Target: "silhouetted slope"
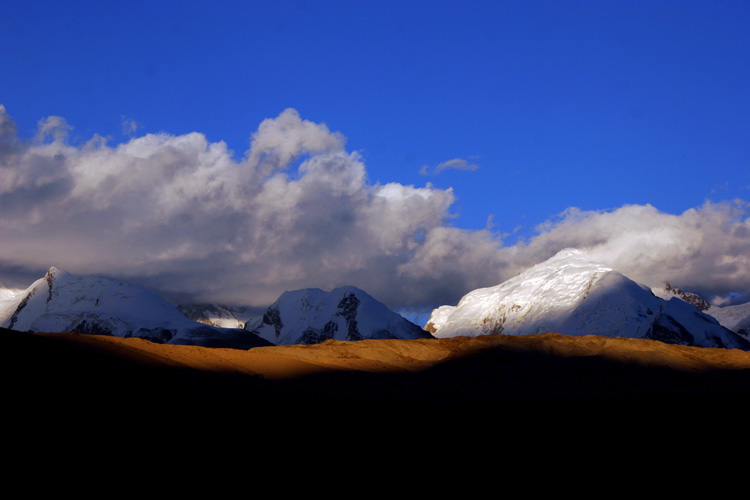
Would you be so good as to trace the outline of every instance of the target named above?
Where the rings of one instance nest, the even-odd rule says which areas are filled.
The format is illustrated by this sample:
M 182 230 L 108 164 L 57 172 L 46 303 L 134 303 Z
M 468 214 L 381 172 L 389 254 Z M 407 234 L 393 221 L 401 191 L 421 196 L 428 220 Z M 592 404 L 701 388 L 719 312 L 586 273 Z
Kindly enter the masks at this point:
M 311 346 L 267 347 L 241 352 L 229 349 L 225 352 L 257 361 L 269 357 L 275 364 L 298 359 L 301 366 L 319 366 L 305 375 L 275 379 L 240 371 L 227 363 L 226 371 L 196 368 L 197 364 L 168 356 L 169 350 L 187 346 L 160 346 L 161 351 L 148 355 L 132 350 L 103 349 L 91 342 L 81 343 L 81 335 L 46 336 L 2 330 L 0 336 L 3 352 L 2 371 L 9 407 L 37 414 L 74 415 L 122 420 L 125 416 L 152 419 L 180 416 L 198 420 L 228 414 L 253 418 L 296 414 L 302 410 L 320 415 L 365 410 L 381 415 L 390 411 L 427 410 L 438 419 L 441 412 L 481 408 L 487 411 L 573 411 L 577 414 L 614 408 L 631 413 L 678 405 L 701 411 L 737 405 L 750 398 L 750 354 L 741 351 L 675 346 L 648 340 L 575 337 L 553 334 L 524 337 L 492 336 L 473 338 L 332 342 Z M 379 373 L 369 367 L 385 357 L 383 348 L 399 350 L 401 345 L 415 351 L 404 350 L 401 370 L 397 361 Z M 190 346 L 195 356 L 223 351 Z M 140 339 L 115 339 L 126 346 Z

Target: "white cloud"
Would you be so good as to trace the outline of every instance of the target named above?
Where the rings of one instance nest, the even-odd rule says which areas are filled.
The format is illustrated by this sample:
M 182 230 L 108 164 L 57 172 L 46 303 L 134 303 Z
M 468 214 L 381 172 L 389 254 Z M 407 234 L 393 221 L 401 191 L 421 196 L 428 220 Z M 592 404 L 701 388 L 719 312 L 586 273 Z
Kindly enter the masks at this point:
M 55 116 L 50 116 L 38 121 L 38 127 L 37 140 L 44 141 L 50 138 L 57 142 L 61 142 L 68 136 L 69 132 L 73 127 L 69 125 L 63 117 Z
M 323 125 L 304 120 L 291 108 L 272 119 L 264 120 L 252 137 L 250 150 L 238 162 L 223 142 L 211 143 L 200 132 L 183 135 L 148 134 L 115 146 L 93 139 L 81 148 L 65 144 L 66 123 L 57 116 L 40 122 L 38 136 L 54 140 L 36 142 L 0 156 L 0 209 L 6 216 L 0 219 L 0 265 L 36 269 L 57 266 L 75 274 L 105 274 L 145 284 L 163 293 L 186 292 L 201 300 L 216 300 L 260 305 L 269 303 L 285 290 L 309 286 L 326 288 L 353 283 L 394 304 L 424 302 L 431 292 L 409 285 L 410 275 L 397 273 L 398 266 L 410 262 L 444 225 L 454 198 L 453 191 L 396 184 L 374 185 L 368 182 L 366 169 L 358 154 L 345 151 L 345 138 Z M 472 233 L 460 231 L 454 237 L 472 239 Z
M 441 163 L 432 168 L 425 164 L 420 170 L 421 175 L 436 175 L 448 169 L 471 171 L 476 170 L 480 167 L 475 163 L 471 163 L 465 159 L 455 158 Z
M 122 134 L 126 136 L 133 136 L 137 131 L 139 127 L 137 122 L 131 118 L 128 118 L 124 116 L 121 116 L 121 120 Z
M 569 209 L 555 220 L 540 226 L 538 234 L 529 241 L 512 248 L 515 260 L 509 255 L 506 261 L 515 262 L 516 269 L 544 260 L 563 247 L 576 247 L 586 250 L 590 257 L 616 269 L 637 281 L 649 285 L 658 285 L 668 281 L 676 286 L 721 294 L 740 291 L 750 291 L 750 221 L 747 210 L 750 205 L 742 200 L 722 203 L 707 203 L 677 215 L 665 213 L 650 205 L 628 205 L 609 211 L 584 211 L 574 208 Z
M 567 247 L 577 247 L 640 282 L 652 284 L 666 280 L 686 289 L 703 289 L 717 296 L 750 290 L 750 223 L 745 202 L 707 204 L 674 216 L 649 205 L 631 205 L 608 211 L 582 211 L 574 207 L 539 227 L 535 237 L 508 247 L 491 230 L 471 231 L 450 226 L 450 209 L 455 199 L 453 190 L 397 184 L 370 184 L 361 156 L 345 150 L 345 138 L 324 125 L 304 120 L 292 109 L 261 123 L 247 152 L 239 161 L 223 142 L 209 142 L 203 134 L 148 134 L 111 147 L 97 136 L 80 148 L 66 144 L 67 123 L 57 116 L 39 122 L 39 140 L 23 145 L 4 107 L 0 109 L 0 269 L 43 271 L 53 265 L 75 274 L 103 274 L 146 285 L 168 298 L 183 293 L 196 299 L 266 306 L 283 291 L 310 286 L 327 289 L 346 284 L 359 286 L 394 308 L 452 304 L 473 288 L 495 285 Z

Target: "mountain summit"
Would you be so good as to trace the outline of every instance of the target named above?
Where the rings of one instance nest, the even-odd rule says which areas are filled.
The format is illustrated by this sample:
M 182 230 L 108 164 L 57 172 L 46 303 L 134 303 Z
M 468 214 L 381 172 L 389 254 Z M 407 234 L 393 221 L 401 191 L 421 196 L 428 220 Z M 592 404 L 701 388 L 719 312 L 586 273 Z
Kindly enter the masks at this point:
M 277 345 L 304 344 L 316 344 L 326 340 L 405 339 L 430 338 L 430 334 L 401 316 L 365 292 L 353 286 L 345 286 L 328 292 L 315 288 L 311 288 L 284 292 L 275 303 L 268 307 L 262 318 L 253 323 L 249 323 L 244 327 L 262 338 Z
M 138 337 L 160 343 L 198 345 L 212 347 L 228 347 L 247 348 L 270 344 L 244 330 L 217 328 L 190 320 L 177 309 L 152 292 L 111 279 L 95 276 L 77 278 L 52 266 L 44 277 L 34 282 L 31 286 L 0 303 L 0 327 L 21 331 L 44 332 L 73 332 L 121 337 Z
M 706 347 L 717 347 L 750 349 L 750 342 L 719 324 L 714 318 L 703 313 L 694 306 L 676 298 L 667 301 L 657 296 L 647 287 L 637 283 L 609 267 L 589 260 L 583 252 L 575 249 L 564 249 L 551 258 L 496 286 L 474 290 L 463 297 L 456 306 L 443 306 L 434 310 L 425 328 L 439 338 L 493 334 L 524 335 L 554 332 L 577 336 L 588 335 L 653 339 L 668 343 Z

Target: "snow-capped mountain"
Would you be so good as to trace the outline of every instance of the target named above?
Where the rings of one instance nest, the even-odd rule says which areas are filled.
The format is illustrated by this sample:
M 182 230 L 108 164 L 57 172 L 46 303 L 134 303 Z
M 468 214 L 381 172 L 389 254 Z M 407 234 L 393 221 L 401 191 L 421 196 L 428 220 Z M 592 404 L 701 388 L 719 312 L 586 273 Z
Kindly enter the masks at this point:
M 434 311 L 425 328 L 439 338 L 493 334 L 525 335 L 553 332 L 578 336 L 590 334 L 613 337 L 647 338 L 670 343 L 699 346 L 750 349 L 750 342 L 722 326 L 712 317 L 703 313 L 694 306 L 676 297 L 668 300 L 658 297 L 647 287 L 637 283 L 611 268 L 589 260 L 582 251 L 567 248 L 551 258 L 496 286 L 474 290 L 463 297 L 456 306 L 442 306 Z
M 234 328 L 243 329 L 247 323 L 255 321 L 263 315 L 249 307 L 227 306 L 216 304 L 180 304 L 177 307 L 185 316 L 192 320 L 205 324 L 222 328 Z
M 705 312 L 714 317 L 721 325 L 743 337 L 750 340 L 750 302 L 747 303 L 720 307 L 712 306 Z
M 97 334 L 121 337 L 138 337 L 161 343 L 224 347 L 247 348 L 269 344 L 255 335 L 242 329 L 225 329 L 213 327 L 190 320 L 175 307 L 149 291 L 114 280 L 95 276 L 77 278 L 52 266 L 43 278 L 36 281 L 29 287 L 0 304 L 0 326 L 20 331 L 47 332 L 73 331 L 84 334 Z
M 721 325 L 746 339 L 750 340 L 750 303 L 739 304 L 728 306 L 715 306 L 699 295 L 681 290 L 668 284 L 663 287 L 652 288 L 652 291 L 658 296 L 668 301 L 671 297 L 676 297 L 696 306 L 702 311 L 716 319 Z
M 338 288 L 328 292 L 313 288 L 284 292 L 266 311 L 260 319 L 244 327 L 276 345 L 303 344 L 316 344 L 329 339 L 340 340 L 384 339 L 392 338 L 403 339 L 431 338 L 430 334 L 393 311 L 363 291 L 352 286 Z

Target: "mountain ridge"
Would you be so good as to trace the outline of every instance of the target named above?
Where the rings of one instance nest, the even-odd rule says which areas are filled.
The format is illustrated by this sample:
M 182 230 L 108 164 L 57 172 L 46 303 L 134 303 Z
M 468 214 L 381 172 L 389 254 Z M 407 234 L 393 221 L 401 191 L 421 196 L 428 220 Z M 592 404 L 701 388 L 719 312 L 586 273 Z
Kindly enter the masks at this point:
M 431 336 L 421 328 L 394 312 L 362 290 L 352 286 L 340 287 L 329 292 L 313 288 L 285 292 L 260 315 L 249 308 L 231 307 L 203 304 L 173 306 L 154 293 L 113 279 L 95 276 L 75 277 L 53 266 L 45 275 L 23 290 L 4 294 L 0 303 L 0 327 L 35 332 L 75 331 L 80 333 L 144 338 L 153 342 L 247 349 L 264 345 L 293 344 L 314 344 L 328 339 L 357 340 L 369 338 L 424 338 Z

